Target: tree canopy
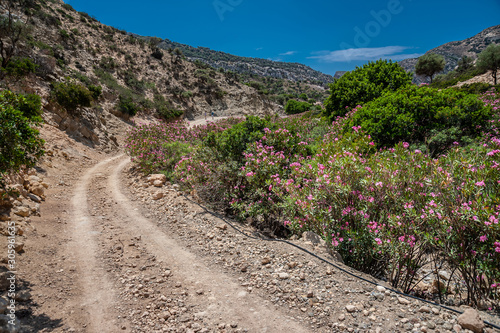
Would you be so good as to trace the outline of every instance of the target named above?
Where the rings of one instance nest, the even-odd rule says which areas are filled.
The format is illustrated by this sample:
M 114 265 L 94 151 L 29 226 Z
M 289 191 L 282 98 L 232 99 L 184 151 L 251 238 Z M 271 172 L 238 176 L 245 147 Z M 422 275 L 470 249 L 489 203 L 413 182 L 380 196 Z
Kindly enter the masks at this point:
M 445 65 L 445 60 L 443 56 L 438 54 L 433 53 L 429 53 L 424 55 L 419 58 L 417 63 L 415 67 L 415 71 L 417 75 L 421 75 L 429 77 L 432 84 L 433 77 L 435 74 L 440 72 L 444 69 Z
M 354 71 L 346 73 L 340 78 L 335 80 L 330 86 L 331 93 L 325 102 L 326 114 L 332 118 L 345 115 L 347 108 L 352 108 L 370 101 L 381 96 L 385 91 L 394 91 L 411 83 L 411 74 L 406 72 L 398 63 L 387 60 L 379 60 L 374 62 L 369 62 L 361 67 L 357 67 Z
M 494 84 L 497 85 L 497 73 L 500 66 L 500 44 L 490 44 L 487 48 L 480 53 L 478 57 L 477 66 L 482 69 L 487 70 L 492 70 L 492 76 L 494 79 Z

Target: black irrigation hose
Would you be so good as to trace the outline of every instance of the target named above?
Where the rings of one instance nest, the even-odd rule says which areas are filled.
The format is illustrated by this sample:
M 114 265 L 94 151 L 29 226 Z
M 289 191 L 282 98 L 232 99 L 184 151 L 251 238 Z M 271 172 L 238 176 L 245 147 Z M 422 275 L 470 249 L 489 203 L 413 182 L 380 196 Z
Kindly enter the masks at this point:
M 242 231 L 230 222 L 223 216 L 209 210 L 205 207 L 189 198 L 183 194 L 184 197 L 189 201 L 197 205 L 201 208 L 206 212 L 220 219 L 236 231 L 246 237 L 250 239 L 285 243 L 302 251 L 316 258 L 325 263 L 330 265 L 339 270 L 353 277 L 358 279 L 369 283 L 376 286 L 379 284 L 363 277 L 355 274 L 315 254 L 304 248 L 297 245 L 286 240 L 267 238 L 251 236 Z M 450 307 L 427 300 L 411 295 L 402 292 L 391 288 L 383 287 L 388 290 L 402 296 L 408 297 L 431 305 L 436 306 L 455 313 L 460 314 L 464 313 Z M 483 322 L 487 325 L 492 327 L 500 331 L 500 326 L 494 324 L 484 320 Z

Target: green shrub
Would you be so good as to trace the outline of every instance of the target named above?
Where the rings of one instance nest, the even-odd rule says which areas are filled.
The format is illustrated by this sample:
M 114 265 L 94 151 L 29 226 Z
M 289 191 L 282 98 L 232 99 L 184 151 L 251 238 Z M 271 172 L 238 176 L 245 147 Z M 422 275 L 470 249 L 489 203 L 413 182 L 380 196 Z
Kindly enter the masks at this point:
M 85 87 L 83 85 L 71 82 L 68 83 L 64 82 L 59 83 L 54 83 L 53 86 L 52 94 L 58 103 L 65 108 L 69 112 L 75 111 L 78 107 L 82 106 L 89 107 L 93 99 L 93 96 L 91 91 Z
M 287 103 L 285 107 L 285 112 L 288 114 L 295 114 L 302 113 L 308 111 L 312 108 L 312 105 L 307 102 L 298 101 L 296 100 L 290 99 Z
M 346 115 L 346 108 L 354 108 L 381 96 L 385 91 L 395 91 L 400 88 L 410 84 L 412 79 L 411 74 L 406 72 L 399 64 L 391 61 L 383 60 L 379 60 L 375 62 L 370 62 L 362 67 L 357 67 L 354 71 L 346 73 L 340 78 L 335 80 L 330 86 L 330 95 L 325 102 L 326 114 L 331 118 Z
M 100 60 L 99 64 L 100 68 L 101 68 L 109 72 L 113 72 L 118 66 L 118 65 L 112 57 L 102 57 Z
M 71 11 L 75 11 L 75 9 L 69 4 L 65 3 L 61 6 L 66 10 Z
M 102 92 L 102 87 L 100 86 L 92 85 L 88 85 L 88 89 L 92 94 L 93 99 L 96 100 L 101 96 Z
M 468 93 L 477 94 L 481 94 L 487 91 L 492 87 L 490 84 L 483 82 L 474 82 L 476 83 L 469 84 L 465 84 L 461 86 L 456 88 L 457 90 Z
M 12 58 L 7 65 L 5 69 L 1 70 L 10 75 L 19 77 L 27 75 L 30 73 L 35 73 L 38 66 L 29 58 Z
M 37 116 L 27 117 L 19 107 L 32 104 L 32 102 L 26 101 L 25 97 L 13 93 L 7 90 L 0 91 L 0 185 L 4 187 L 4 177 L 7 173 L 17 171 L 22 166 L 32 167 L 43 154 L 43 147 L 44 141 L 40 138 L 39 133 L 33 126 L 41 124 L 41 118 Z M 28 98 L 34 100 L 33 96 Z
M 194 94 L 190 91 L 184 91 L 181 93 L 181 97 L 184 98 L 191 98 L 193 95 Z
M 159 60 L 161 60 L 163 57 L 163 53 L 157 46 L 152 53 L 151 56 Z
M 63 40 L 66 41 L 71 37 L 69 33 L 65 30 L 64 29 L 60 29 L 59 32 L 60 35 Z
M 459 92 L 454 89 L 448 89 L 440 91 L 429 87 L 423 87 L 409 86 L 395 92 L 390 92 L 360 108 L 353 116 L 347 128 L 352 131 L 351 127 L 360 126 L 367 134 L 371 135 L 376 143 L 381 147 L 390 147 L 401 141 L 405 141 L 414 144 L 426 145 L 431 153 L 436 154 L 442 152 L 456 141 L 467 140 L 478 135 L 481 127 L 485 125 L 492 115 L 492 108 L 486 106 L 476 95 Z
M 165 120 L 170 120 L 178 117 L 182 115 L 184 111 L 176 109 L 172 106 L 170 102 L 165 99 L 163 95 L 156 94 L 155 93 L 154 98 L 153 106 L 156 111 L 157 115 L 161 118 Z
M 134 101 L 132 97 L 128 95 L 120 95 L 119 98 L 118 109 L 123 113 L 132 116 L 136 115 L 140 108 L 139 107 Z

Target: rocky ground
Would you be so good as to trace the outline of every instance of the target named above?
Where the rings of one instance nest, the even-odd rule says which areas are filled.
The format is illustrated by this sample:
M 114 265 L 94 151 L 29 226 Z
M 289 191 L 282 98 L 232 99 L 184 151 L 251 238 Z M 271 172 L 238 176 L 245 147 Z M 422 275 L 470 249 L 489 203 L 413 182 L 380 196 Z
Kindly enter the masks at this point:
M 482 328 L 475 311 L 459 317 L 451 312 L 394 294 L 381 283 L 373 285 L 350 276 L 306 253 L 286 244 L 261 240 L 259 234 L 250 227 L 233 222 L 240 229 L 256 239 L 246 237 L 181 193 L 177 185 L 168 183 L 161 175 L 147 179 L 136 173 L 127 156 L 105 154 L 72 140 L 56 130 L 47 129 L 44 134 L 50 143 L 50 154 L 34 174 L 27 173 L 25 177 L 29 182 L 21 204 L 39 209 L 30 210 L 30 216 L 10 215 L 3 220 L 14 219 L 25 225 L 19 238 L 24 244 L 16 259 L 18 265 L 17 306 L 15 310 L 22 326 L 7 328 L 0 314 L 0 332 L 332 332 L 481 332 Z M 338 259 L 327 252 L 323 242 L 310 234 L 293 242 L 346 269 Z M 38 188 L 37 183 L 44 188 L 38 207 L 28 196 L 32 188 Z M 5 313 L 6 291 L 1 289 L 0 312 Z

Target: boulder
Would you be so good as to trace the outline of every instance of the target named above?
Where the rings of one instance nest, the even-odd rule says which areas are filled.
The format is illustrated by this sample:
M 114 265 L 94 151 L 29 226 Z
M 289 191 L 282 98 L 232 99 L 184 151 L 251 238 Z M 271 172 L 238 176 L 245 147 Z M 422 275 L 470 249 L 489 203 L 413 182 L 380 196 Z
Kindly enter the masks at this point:
M 155 185 L 155 181 L 160 181 L 162 186 L 164 184 L 165 184 L 167 180 L 166 176 L 162 174 L 152 174 L 147 178 L 148 182 L 152 185 Z
M 158 200 L 162 198 L 163 198 L 164 194 L 163 192 L 159 191 L 155 192 L 152 196 L 153 200 Z
M 13 211 L 14 214 L 23 217 L 28 217 L 30 214 L 30 210 L 28 207 L 22 206 L 18 206 L 14 208 Z
M 477 311 L 473 309 L 467 309 L 458 318 L 458 323 L 463 329 L 467 329 L 472 331 L 475 333 L 482 333 L 485 327 L 484 323 L 480 317 L 478 311 Z

